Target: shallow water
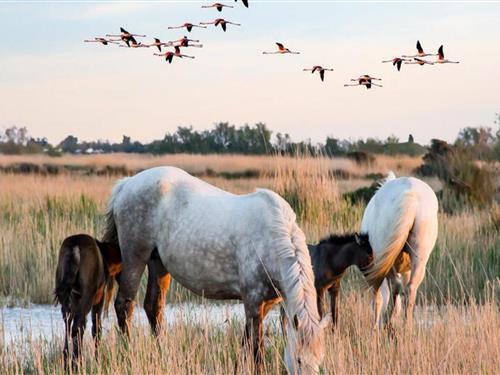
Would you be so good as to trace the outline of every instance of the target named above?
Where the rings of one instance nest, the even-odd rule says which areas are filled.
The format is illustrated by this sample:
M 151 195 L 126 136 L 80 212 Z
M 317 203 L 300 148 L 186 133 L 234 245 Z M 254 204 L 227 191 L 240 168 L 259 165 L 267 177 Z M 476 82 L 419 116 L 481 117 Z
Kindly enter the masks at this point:
M 27 307 L 10 307 L 0 308 L 0 337 L 7 345 L 30 339 L 43 338 L 50 341 L 54 336 L 64 336 L 64 326 L 59 307 L 47 305 L 31 305 Z M 183 303 L 181 304 L 168 304 L 165 309 L 165 319 L 168 325 L 181 324 L 194 324 L 219 326 L 233 320 L 244 322 L 244 309 L 242 304 L 201 304 Z M 143 309 L 138 307 L 134 310 L 134 325 L 147 325 L 147 319 Z M 116 324 L 114 313 L 110 311 L 109 318 L 103 321 L 104 330 L 108 330 Z M 276 309 L 271 311 L 266 321 L 274 324 L 278 321 L 279 311 Z M 90 333 L 91 325 L 90 313 L 87 319 L 87 329 Z

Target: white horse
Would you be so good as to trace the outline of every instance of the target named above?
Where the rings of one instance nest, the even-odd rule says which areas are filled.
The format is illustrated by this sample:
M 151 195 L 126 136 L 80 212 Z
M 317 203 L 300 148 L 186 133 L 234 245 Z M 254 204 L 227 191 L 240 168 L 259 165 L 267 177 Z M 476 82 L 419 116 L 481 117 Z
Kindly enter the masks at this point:
M 426 264 L 436 242 L 438 230 L 438 202 L 435 193 L 425 182 L 413 177 L 404 177 L 398 178 L 391 172 L 384 183 L 369 202 L 363 216 L 361 227 L 362 232 L 368 233 L 370 243 L 374 251 L 375 257 L 374 262 L 365 274 L 368 283 L 373 287 L 374 295 L 375 321 L 375 329 L 382 326 L 381 314 L 387 309 L 392 288 L 394 307 L 389 318 L 398 315 L 401 309 L 401 292 L 407 289 L 406 314 L 407 323 L 411 326 L 413 319 L 413 313 L 417 290 L 425 275 Z
M 283 297 L 287 314 L 294 323 L 286 325 L 287 346 L 285 350 L 285 360 L 289 373 L 318 373 L 323 354 L 323 330 L 327 320 L 320 320 L 317 308 L 313 271 L 304 235 L 296 223 L 296 216 L 287 202 L 271 191 L 261 189 L 250 195 L 234 195 L 206 183 L 177 168 L 171 167 L 160 167 L 147 170 L 118 182 L 114 188 L 108 206 L 106 241 L 119 243 L 123 261 L 118 294 L 115 305 L 119 325 L 124 332 L 128 333 L 139 281 L 147 263 L 149 271 L 148 287 L 144 306 L 153 331 L 158 334 L 163 318 L 163 307 L 171 276 L 182 285 L 197 294 L 212 299 L 240 299 L 244 303 L 246 318 L 244 343 L 252 349 L 256 364 L 261 365 L 263 344 L 262 320 L 273 305 Z

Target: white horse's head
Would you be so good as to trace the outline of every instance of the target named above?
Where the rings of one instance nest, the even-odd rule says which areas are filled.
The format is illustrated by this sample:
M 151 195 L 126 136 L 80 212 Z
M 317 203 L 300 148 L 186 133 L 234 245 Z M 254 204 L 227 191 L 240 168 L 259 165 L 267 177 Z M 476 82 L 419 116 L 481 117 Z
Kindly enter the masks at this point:
M 292 322 L 286 325 L 286 329 L 287 343 L 285 349 L 284 356 L 285 364 L 289 375 L 319 374 L 320 366 L 323 360 L 324 352 L 324 330 L 330 320 L 329 315 L 325 316 L 320 322 L 313 326 L 306 327 L 306 323 L 300 320 L 297 315 L 294 315 Z

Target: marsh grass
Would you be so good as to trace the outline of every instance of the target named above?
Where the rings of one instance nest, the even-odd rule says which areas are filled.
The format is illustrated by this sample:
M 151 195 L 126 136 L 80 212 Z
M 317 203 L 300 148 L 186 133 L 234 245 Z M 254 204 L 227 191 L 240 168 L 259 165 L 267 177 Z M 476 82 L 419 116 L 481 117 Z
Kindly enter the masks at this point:
M 166 165 L 176 166 L 195 174 L 211 171 L 215 173 L 225 173 L 231 176 L 236 173 L 255 171 L 262 175 L 274 171 L 276 167 L 289 164 L 293 165 L 310 163 L 310 158 L 301 157 L 283 156 L 278 157 L 270 156 L 232 155 L 206 155 L 178 154 L 158 156 L 147 154 L 130 154 L 116 153 L 114 154 L 88 155 L 66 155 L 55 158 L 43 154 L 29 155 L 0 155 L 0 167 L 23 164 L 32 165 L 40 167 L 46 166 L 65 167 L 66 170 L 75 172 L 82 171 L 98 170 L 105 171 L 107 167 L 114 169 L 119 168 L 134 173 L 144 169 Z M 333 158 L 321 157 L 314 159 L 329 167 L 332 171 L 341 170 L 353 177 L 362 177 L 369 174 L 385 173 L 389 170 L 393 170 L 397 175 L 410 175 L 422 162 L 422 157 L 412 157 L 401 155 L 389 157 L 384 155 L 376 155 L 375 162 L 367 166 L 361 166 L 347 158 Z
M 116 179 L 105 176 L 17 176 L 0 174 L 0 297 L 5 302 L 21 302 L 48 303 L 52 301 L 53 278 L 59 246 L 63 239 L 70 234 L 85 233 L 99 237 L 102 229 L 102 216 L 109 193 Z M 448 301 L 459 302 L 471 297 L 481 301 L 488 288 L 493 287 L 498 300 L 500 265 L 500 239 L 498 235 L 499 211 L 497 204 L 485 209 L 465 209 L 455 215 L 440 213 L 438 242 L 430 258 L 425 279 L 420 294 L 431 300 L 441 303 Z M 334 179 L 328 159 L 271 157 L 267 159 L 267 168 L 273 171 L 270 175 L 248 180 L 229 180 L 218 177 L 208 177 L 207 181 L 235 193 L 249 193 L 259 186 L 270 188 L 285 198 L 297 214 L 298 220 L 311 243 L 332 232 L 349 232 L 358 230 L 364 208 L 362 204 L 353 204 L 341 197 L 340 182 Z M 191 295 L 174 284 L 169 301 L 178 301 Z
M 426 302 L 416 310 L 416 323 L 411 330 L 406 330 L 402 320 L 396 324 L 394 337 L 390 338 L 385 331 L 375 332 L 371 329 L 371 310 L 369 306 L 369 294 L 357 292 L 341 295 L 342 307 L 338 329 L 333 333 L 328 329 L 326 338 L 325 358 L 323 368 L 325 374 L 376 374 L 387 373 L 410 374 L 497 374 L 500 364 L 500 343 L 497 336 L 500 325 L 500 315 L 497 305 L 489 300 L 478 306 L 473 300 L 466 305 L 454 305 L 450 303 L 440 306 Z M 244 353 L 240 347 L 243 328 L 243 321 L 231 320 L 220 326 L 213 326 L 208 323 L 192 324 L 175 324 L 164 330 L 158 341 L 151 336 L 147 326 L 134 326 L 129 343 L 113 328 L 104 335 L 97 357 L 88 331 L 85 337 L 82 367 L 73 373 L 112 374 L 122 373 L 127 374 L 221 374 L 234 373 L 234 367 L 238 364 L 239 373 L 252 373 L 252 364 L 244 360 Z M 52 340 L 33 338 L 0 353 L 0 366 L 3 374 L 64 374 L 62 355 L 62 337 L 57 337 Z M 267 323 L 265 345 L 266 349 L 264 374 L 275 374 L 283 372 L 282 354 L 284 342 L 277 320 Z
M 343 299 L 339 330 L 327 338 L 325 367 L 330 374 L 361 373 L 470 373 L 495 374 L 499 372 L 500 344 L 497 336 L 500 329 L 498 305 L 500 298 L 500 209 L 495 205 L 482 209 L 466 208 L 455 214 L 440 213 L 438 242 L 429 260 L 426 277 L 419 291 L 420 322 L 409 333 L 399 328 L 395 340 L 391 341 L 383 334 L 372 334 L 369 292 L 362 292 L 363 284 L 358 272 L 352 269 L 343 283 Z M 108 176 L 48 176 L 0 174 L 0 304 L 51 303 L 57 254 L 61 241 L 70 234 L 87 233 L 99 237 L 102 230 L 102 216 L 109 193 L 116 179 Z M 96 363 L 88 333 L 85 344 L 85 364 L 80 373 L 112 374 L 118 373 L 220 374 L 233 372 L 236 361 L 241 359 L 240 343 L 243 326 L 241 322 L 230 321 L 223 326 L 177 324 L 167 330 L 159 343 L 152 339 L 146 326 L 135 329 L 128 349 L 114 329 L 107 333 Z M 268 171 L 255 178 L 230 180 L 219 177 L 204 177 L 208 182 L 235 193 L 248 193 L 259 187 L 272 188 L 290 202 L 309 241 L 314 242 L 332 232 L 349 232 L 359 229 L 364 206 L 344 200 L 341 194 L 347 190 L 372 183 L 361 179 L 335 180 L 330 160 L 305 158 L 277 158 L 218 157 L 210 160 L 220 170 L 241 170 L 242 163 L 251 162 Z M 0 373 L 63 373 L 61 353 L 62 339 L 47 340 L 32 337 L 19 345 L 7 347 L 0 342 Z M 282 358 L 283 338 L 272 331 L 266 342 L 266 373 L 278 373 L 283 369 Z M 168 299 L 169 303 L 189 300 L 202 301 L 173 282 Z M 175 156 L 184 162 L 206 168 L 198 157 Z M 388 159 L 383 161 L 393 169 L 399 161 Z M 130 162 L 144 165 L 142 157 Z M 250 372 L 248 364 L 241 372 Z

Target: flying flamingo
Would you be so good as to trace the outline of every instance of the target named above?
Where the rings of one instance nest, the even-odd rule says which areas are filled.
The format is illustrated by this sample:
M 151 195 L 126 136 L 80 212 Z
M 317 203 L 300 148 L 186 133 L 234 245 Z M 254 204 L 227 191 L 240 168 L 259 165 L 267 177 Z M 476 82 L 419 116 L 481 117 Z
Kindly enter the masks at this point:
M 165 57 L 165 59 L 170 65 L 173 61 L 173 57 L 174 59 L 175 53 L 173 52 L 169 51 L 164 53 L 158 54 L 159 53 L 154 53 L 155 56 L 158 56 Z
M 242 2 L 244 5 L 244 6 L 248 8 L 249 7 L 248 0 L 242 0 Z M 234 1 L 237 2 L 237 0 Z
M 127 43 L 127 45 L 121 45 L 118 47 L 127 48 L 149 48 L 149 45 L 144 44 L 140 42 L 138 42 L 134 39 L 129 41 L 132 43 Z
M 223 12 L 222 11 L 224 7 L 231 8 L 235 8 L 232 6 L 227 5 L 220 3 L 214 3 L 214 4 L 207 6 L 200 6 L 203 8 L 216 8 L 219 12 Z
M 237 26 L 241 26 L 241 24 L 235 23 L 225 20 L 221 18 L 219 18 L 211 22 L 200 22 L 200 25 L 209 25 L 213 24 L 216 27 L 220 25 L 221 25 L 222 28 L 224 32 L 226 32 L 227 26 L 227 24 L 229 24 Z
M 102 45 L 115 44 L 119 44 L 119 39 L 113 40 L 115 39 L 108 39 L 100 37 L 94 37 L 94 39 L 90 40 L 84 40 L 84 42 L 91 43 L 95 43 L 93 42 L 104 44 Z
M 173 57 L 183 58 L 184 57 L 194 59 L 195 57 L 193 56 L 185 55 L 181 53 L 180 48 L 179 46 L 175 46 L 175 52 L 173 52 L 169 51 L 164 53 L 158 54 L 159 53 L 154 53 L 155 56 L 161 56 L 166 58 L 164 59 L 170 63 L 172 63 L 173 59 Z
M 398 72 L 399 70 L 400 72 L 403 61 L 411 61 L 409 60 L 404 58 L 396 57 L 394 59 L 382 61 L 382 63 L 392 63 L 394 67 L 396 65 Z
M 355 79 L 351 79 L 351 81 L 355 81 L 358 83 L 354 84 L 344 84 L 344 87 L 353 86 L 364 86 L 368 89 L 369 89 L 373 86 L 381 87 L 383 86 L 372 82 L 373 80 L 377 80 L 381 81 L 383 79 L 372 77 L 371 76 L 365 74 Z
M 278 47 L 278 51 L 272 52 L 263 52 L 263 54 L 300 54 L 300 52 L 295 52 L 291 51 L 287 48 L 285 48 L 283 44 L 278 42 L 276 42 L 276 44 Z
M 418 53 L 415 55 L 410 55 L 412 56 L 406 55 L 402 55 L 403 58 L 414 58 L 430 56 L 436 56 L 436 54 L 431 54 L 425 53 L 421 45 L 420 41 L 417 40 L 416 48 L 417 48 Z
M 144 44 L 144 47 L 157 47 L 160 52 L 162 51 L 161 48 L 163 46 L 170 46 L 173 44 L 170 42 L 161 42 L 161 40 L 157 38 L 154 38 L 154 43 L 150 44 Z
M 171 45 L 175 43 L 179 43 L 175 45 L 181 47 L 192 47 L 201 48 L 204 46 L 201 44 L 191 44 L 191 42 L 199 43 L 199 40 L 196 40 L 187 38 L 187 36 L 184 36 L 184 37 L 178 40 L 169 42 L 170 44 Z
M 414 61 L 406 61 L 403 63 L 408 64 L 417 64 L 421 66 L 423 66 L 426 64 L 430 65 L 434 65 L 434 62 L 433 62 L 426 60 L 424 60 L 416 57 L 412 60 Z
M 146 35 L 134 34 L 130 33 L 127 31 L 122 27 L 120 29 L 121 33 L 120 35 L 116 35 L 106 34 L 106 37 L 118 37 L 122 39 L 130 48 L 130 42 L 137 45 L 138 44 L 135 38 L 133 37 L 146 37 Z
M 334 71 L 334 69 L 330 69 L 324 68 L 321 66 L 315 66 L 311 69 L 303 69 L 303 71 L 311 71 L 313 75 L 316 71 L 318 71 L 322 82 L 323 80 L 324 82 L 325 72 L 326 71 Z
M 451 61 L 447 59 L 445 59 L 443 45 L 441 45 L 438 51 L 438 59 L 433 63 L 443 64 L 448 63 L 452 63 L 457 64 L 460 62 L 458 61 Z
M 184 23 L 183 25 L 177 26 L 169 26 L 168 29 L 177 29 L 186 28 L 188 32 L 191 32 L 194 27 L 201 28 L 207 28 L 206 26 L 202 26 L 190 23 Z

